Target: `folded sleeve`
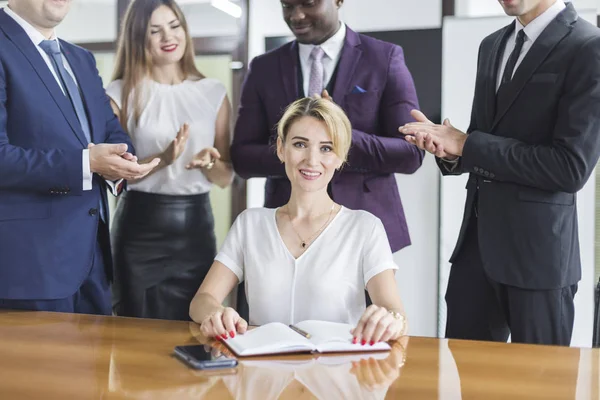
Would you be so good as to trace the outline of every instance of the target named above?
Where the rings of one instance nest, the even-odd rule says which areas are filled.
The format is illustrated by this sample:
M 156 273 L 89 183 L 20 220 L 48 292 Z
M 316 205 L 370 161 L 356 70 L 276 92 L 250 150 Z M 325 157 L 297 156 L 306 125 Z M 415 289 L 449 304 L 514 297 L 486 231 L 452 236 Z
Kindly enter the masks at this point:
M 246 239 L 244 233 L 247 222 L 246 212 L 242 212 L 236 219 L 227 235 L 225 240 L 220 250 L 215 259 L 223 264 L 237 276 L 240 283 L 244 281 L 244 251 Z
M 383 225 L 380 219 L 373 216 L 373 223 L 370 229 L 365 231 L 370 233 L 366 238 L 361 257 L 362 261 L 362 269 L 365 288 L 372 277 L 386 270 L 397 270 L 398 268 L 394 261 L 390 245 Z

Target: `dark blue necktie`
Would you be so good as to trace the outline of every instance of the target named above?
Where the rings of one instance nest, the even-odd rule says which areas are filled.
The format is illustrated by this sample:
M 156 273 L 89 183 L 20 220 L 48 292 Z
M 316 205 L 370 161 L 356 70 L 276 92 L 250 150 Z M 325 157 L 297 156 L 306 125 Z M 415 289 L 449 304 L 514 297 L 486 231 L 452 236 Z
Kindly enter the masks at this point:
M 57 40 L 43 40 L 39 45 L 48 55 L 52 62 L 53 67 L 58 76 L 75 111 L 81 126 L 83 132 L 88 142 L 91 142 L 91 138 L 89 124 L 80 92 L 73 78 L 66 70 L 64 66 L 61 52 Z M 105 208 L 101 199 L 99 205 L 101 219 L 106 222 Z
M 88 142 L 91 142 L 91 137 L 89 124 L 80 92 L 73 78 L 66 70 L 63 63 L 62 55 L 60 51 L 59 45 L 57 40 L 43 40 L 39 45 L 48 55 L 52 62 L 53 67 L 63 85 L 67 95 L 68 96 L 75 111 L 84 134 Z

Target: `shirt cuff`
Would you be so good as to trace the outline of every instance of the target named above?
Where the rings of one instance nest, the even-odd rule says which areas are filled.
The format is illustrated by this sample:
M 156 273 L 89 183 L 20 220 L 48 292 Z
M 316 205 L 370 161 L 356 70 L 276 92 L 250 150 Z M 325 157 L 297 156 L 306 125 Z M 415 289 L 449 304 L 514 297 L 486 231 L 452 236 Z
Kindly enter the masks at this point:
M 449 172 L 453 172 L 457 167 L 459 163 L 460 159 L 460 157 L 455 158 L 457 159 L 450 160 L 445 158 L 441 158 L 441 159 L 443 162 L 445 167 Z
M 92 180 L 93 176 L 91 170 L 89 155 L 89 149 L 84 149 L 82 155 L 82 159 L 83 183 L 82 190 L 87 191 L 92 190 Z
M 117 196 L 119 195 L 119 187 L 123 181 L 123 179 L 120 179 L 116 181 L 105 180 L 109 188 L 112 195 L 116 197 Z

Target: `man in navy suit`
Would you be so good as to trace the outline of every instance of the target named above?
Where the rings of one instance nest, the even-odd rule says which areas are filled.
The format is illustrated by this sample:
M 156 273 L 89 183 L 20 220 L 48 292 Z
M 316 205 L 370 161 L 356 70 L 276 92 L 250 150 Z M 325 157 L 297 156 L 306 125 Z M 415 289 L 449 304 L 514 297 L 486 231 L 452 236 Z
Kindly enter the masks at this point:
M 71 0 L 10 0 L 8 7 L 0 10 L 0 308 L 103 314 L 111 314 L 109 283 L 112 274 L 108 231 L 107 182 L 115 190 L 114 183 L 121 180 L 145 176 L 156 165 L 156 160 L 146 165 L 138 165 L 129 140 L 113 114 L 90 52 L 56 38 L 54 30 L 68 12 Z

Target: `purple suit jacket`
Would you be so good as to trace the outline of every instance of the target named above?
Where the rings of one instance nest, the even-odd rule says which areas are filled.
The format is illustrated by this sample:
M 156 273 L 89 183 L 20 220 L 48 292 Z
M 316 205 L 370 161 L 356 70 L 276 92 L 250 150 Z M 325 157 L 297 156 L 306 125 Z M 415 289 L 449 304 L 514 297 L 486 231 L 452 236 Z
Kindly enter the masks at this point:
M 347 163 L 331 180 L 331 193 L 334 200 L 348 208 L 366 210 L 380 218 L 384 224 L 392 250 L 397 251 L 411 243 L 394 173 L 413 173 L 421 166 L 424 154 L 417 147 L 407 143 L 397 129 L 412 120 L 410 109 L 418 108 L 418 101 L 412 77 L 405 64 L 401 47 L 356 33 L 348 28 L 344 45 L 339 61 L 332 98 L 347 114 L 353 126 L 352 144 Z M 273 208 L 283 205 L 289 200 L 291 188 L 283 167 L 275 153 L 276 125 L 288 105 L 304 95 L 298 88 L 298 44 L 294 41 L 254 59 L 250 65 L 243 87 L 240 107 L 231 150 L 232 163 L 237 174 L 246 179 L 253 177 L 267 177 L 265 200 L 265 206 Z

